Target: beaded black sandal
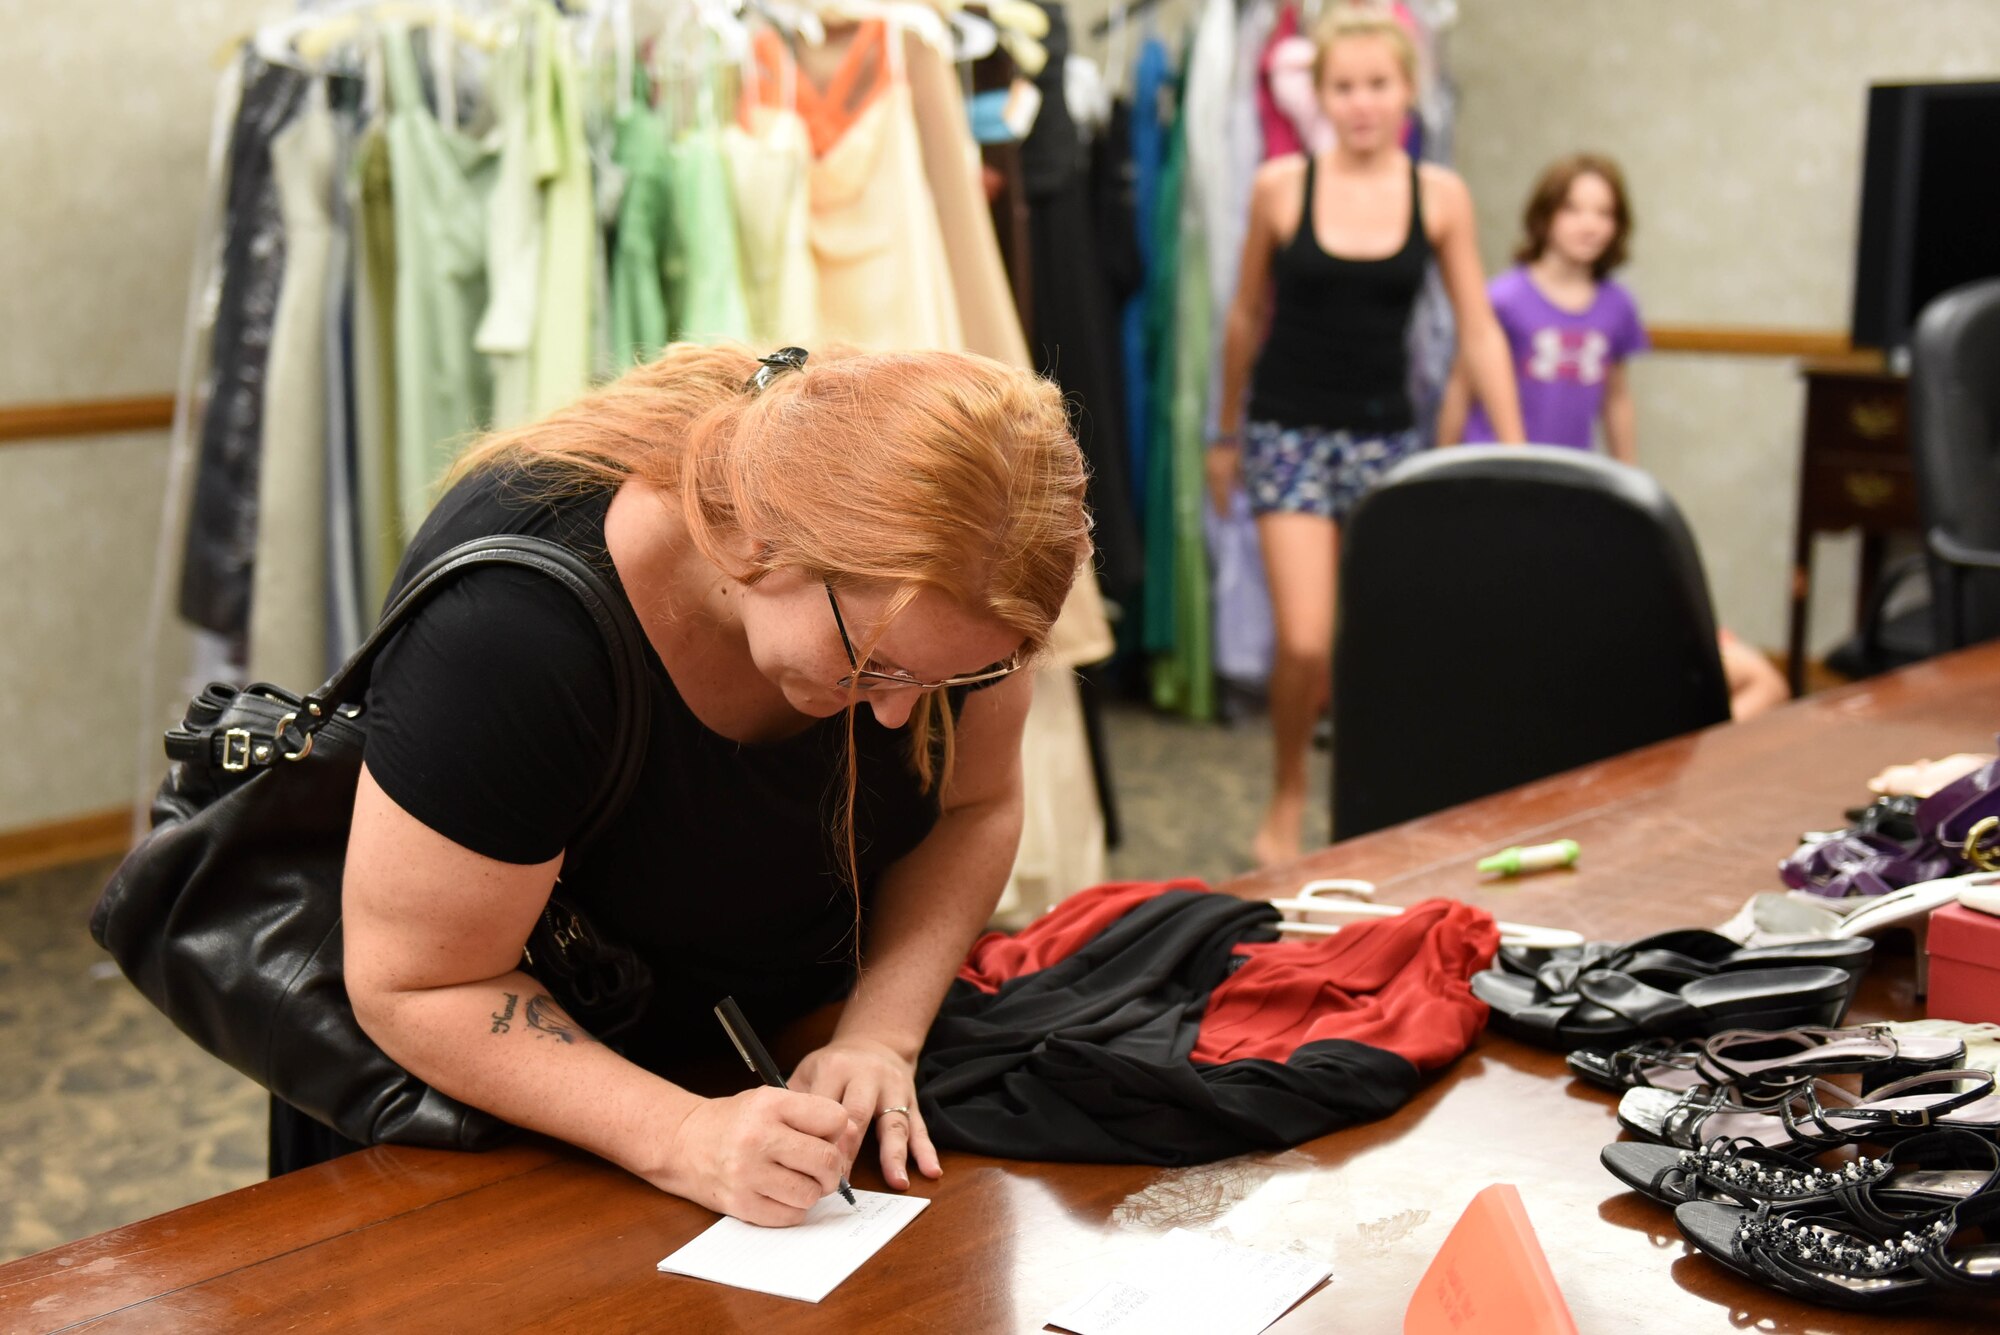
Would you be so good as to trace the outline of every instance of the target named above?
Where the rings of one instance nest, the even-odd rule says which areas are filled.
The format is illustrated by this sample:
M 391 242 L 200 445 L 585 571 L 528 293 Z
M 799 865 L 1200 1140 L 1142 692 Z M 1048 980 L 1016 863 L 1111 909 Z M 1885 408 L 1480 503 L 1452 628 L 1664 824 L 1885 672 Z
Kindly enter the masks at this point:
M 1896 1232 L 1875 1231 L 1846 1215 L 1812 1205 L 1792 1210 L 1689 1202 L 1675 1208 L 1676 1223 L 1687 1238 L 1705 1254 L 1748 1278 L 1818 1304 L 1864 1311 L 1890 1308 L 1951 1293 L 2000 1298 L 2000 1192 L 1986 1191 L 1966 1201 L 1925 1215 L 1908 1217 Z
M 1889 1229 L 1896 1221 L 1880 1212 L 1932 1209 L 1987 1191 L 2000 1173 L 2000 1147 L 1985 1137 L 1963 1131 L 1944 1131 L 1911 1138 L 1882 1158 L 1862 1156 L 1831 1164 L 1790 1156 L 1751 1142 L 1718 1140 L 1695 1149 L 1622 1141 L 1606 1146 L 1599 1157 L 1604 1167 L 1628 1187 L 1666 1205 L 1698 1200 L 1732 1204 L 1784 1207 L 1839 1200 L 1858 1220 Z

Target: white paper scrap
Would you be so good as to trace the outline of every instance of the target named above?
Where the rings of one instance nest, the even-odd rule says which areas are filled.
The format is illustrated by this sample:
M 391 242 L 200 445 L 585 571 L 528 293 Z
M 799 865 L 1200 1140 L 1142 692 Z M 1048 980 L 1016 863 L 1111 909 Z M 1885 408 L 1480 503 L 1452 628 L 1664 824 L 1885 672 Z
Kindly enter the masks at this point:
M 1331 1275 L 1326 1265 L 1308 1259 L 1256 1250 L 1177 1228 L 1141 1254 L 1109 1281 L 1059 1308 L 1046 1323 L 1077 1335 L 1257 1335 Z
M 930 1203 L 923 1197 L 855 1190 L 857 1210 L 836 1194 L 820 1199 L 797 1226 L 765 1229 L 727 1216 L 658 1264 L 658 1270 L 816 1304 L 894 1237 Z

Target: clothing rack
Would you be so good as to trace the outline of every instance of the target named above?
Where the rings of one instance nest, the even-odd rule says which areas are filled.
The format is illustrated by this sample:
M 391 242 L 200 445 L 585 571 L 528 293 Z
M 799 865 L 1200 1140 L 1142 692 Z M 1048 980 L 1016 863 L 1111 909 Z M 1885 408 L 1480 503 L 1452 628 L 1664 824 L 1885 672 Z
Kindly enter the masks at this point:
M 1090 35 L 1094 38 L 1100 38 L 1106 35 L 1120 22 L 1137 17 L 1158 6 L 1162 0 L 1126 0 L 1122 3 L 1114 4 L 1105 16 L 1091 26 Z
M 244 56 L 221 73 L 210 127 L 205 215 L 195 245 L 141 690 L 150 707 L 210 679 L 266 679 L 297 690 L 316 685 L 365 630 L 451 456 L 480 430 L 532 420 L 674 340 L 726 338 L 767 346 L 835 339 L 869 346 L 956 348 L 1033 370 L 979 176 L 948 24 L 931 0 L 672 0 L 658 26 L 634 33 L 628 0 L 336 0 L 307 5 L 243 38 Z M 1085 581 L 1059 621 L 1038 679 L 1025 754 L 1029 811 L 1016 902 L 1026 915 L 1103 876 L 1104 808 L 1082 789 L 1103 758 L 1092 754 L 1073 668 L 1106 656 L 1112 643 L 1094 581 Z M 866 102 L 877 128 L 902 142 L 864 184 L 844 179 L 836 209 L 885 200 L 864 216 L 818 217 L 807 182 L 823 161 L 806 123 L 829 94 L 781 79 L 760 90 L 729 42 L 676 40 L 698 31 L 756 42 L 781 69 L 815 39 L 894 43 L 895 60 L 849 63 L 896 90 Z M 812 245 L 814 227 L 897 229 L 881 281 L 859 282 L 840 247 Z M 160 768 L 158 717 L 137 737 L 137 811 L 147 809 Z M 995 0 L 996 24 L 1025 38 L 1048 17 L 1025 0 Z M 676 116 L 665 85 L 690 80 L 699 60 L 701 114 Z M 167 625 L 176 616 L 197 628 L 192 654 Z M 736 208 L 739 179 L 758 188 L 754 209 Z M 597 186 L 617 181 L 612 219 Z M 892 278 L 923 299 L 884 296 Z M 447 265 L 478 271 L 483 292 Z M 450 254 L 426 246 L 449 234 Z

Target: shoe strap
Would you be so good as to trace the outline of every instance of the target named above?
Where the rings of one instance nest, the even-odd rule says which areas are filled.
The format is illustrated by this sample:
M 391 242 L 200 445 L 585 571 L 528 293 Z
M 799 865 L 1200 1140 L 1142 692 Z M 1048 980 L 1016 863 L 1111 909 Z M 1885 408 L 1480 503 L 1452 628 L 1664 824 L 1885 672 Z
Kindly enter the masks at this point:
M 1994 1073 L 1978 1070 L 1928 1071 L 1892 1082 L 1859 1099 L 1839 1087 L 1817 1079 L 1801 1089 L 1809 1108 L 1807 1115 L 1824 1135 L 1836 1137 L 1836 1143 L 1858 1138 L 1876 1129 L 1915 1131 L 1933 1126 L 1939 1117 L 1982 1099 L 1994 1088 Z M 1939 1097 L 1916 1108 L 1887 1108 L 1886 1104 L 1912 1091 L 1948 1084 L 1971 1084 L 1970 1089 Z M 1819 1099 L 1822 1093 L 1831 1095 L 1838 1107 L 1826 1108 Z M 1835 1124 L 1832 1117 L 1847 1125 Z
M 1731 1083 L 1762 1102 L 1774 1102 L 1819 1075 L 1870 1068 L 1893 1059 L 1896 1048 L 1892 1037 L 1864 1030 L 1803 1027 L 1784 1031 L 1731 1030 L 1711 1037 L 1702 1047 L 1698 1068 L 1711 1083 Z M 1797 1049 L 1778 1057 L 1749 1059 L 1731 1057 L 1731 1050 L 1770 1045 L 1783 1040 L 1794 1040 Z M 1872 1050 L 1857 1046 L 1869 1042 L 1876 1044 Z

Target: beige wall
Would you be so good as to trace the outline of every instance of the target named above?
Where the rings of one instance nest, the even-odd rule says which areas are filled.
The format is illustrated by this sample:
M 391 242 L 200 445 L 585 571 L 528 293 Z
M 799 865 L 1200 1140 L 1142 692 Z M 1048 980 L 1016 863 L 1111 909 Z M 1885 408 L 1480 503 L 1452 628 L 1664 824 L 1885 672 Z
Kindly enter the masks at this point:
M 1463 101 L 1457 160 L 1477 199 L 1488 266 L 1502 262 L 1517 231 L 1519 207 L 1537 170 L 1558 153 L 1589 147 L 1613 154 L 1629 176 L 1639 227 L 1627 275 L 1649 322 L 1844 329 L 1848 321 L 1867 83 L 1899 79 L 2000 77 L 2000 4 L 1987 0 L 1696 0 L 1638 4 L 1580 0 L 1461 0 L 1461 21 L 1448 49 Z M 1662 354 L 1636 366 L 1641 461 L 1660 476 L 1684 507 L 1702 545 L 1720 616 L 1753 643 L 1782 646 L 1802 403 L 1794 362 Z M 1820 544 L 1813 647 L 1821 651 L 1851 628 L 1853 541 L 1839 538 Z
M 1447 58 L 1460 93 L 1456 159 L 1477 200 L 1488 269 L 1506 262 L 1528 186 L 1548 159 L 1584 147 L 1610 152 L 1630 176 L 1640 227 L 1626 277 L 1650 322 L 1845 330 L 1848 317 L 1867 83 L 1884 80 L 2000 77 L 2000 0 L 1459 0 L 1460 21 L 1447 39 Z M 1783 645 L 1802 400 L 1795 363 L 1781 359 L 1661 354 L 1635 366 L 1641 457 L 1679 499 L 1701 543 L 1720 617 L 1750 641 L 1774 648 Z M 1814 650 L 1823 651 L 1851 629 L 1855 542 L 1845 536 L 1820 542 L 1812 624 Z M 1199 0 L 1164 0 L 1160 28 L 1177 43 L 1200 8 Z M 1109 11 L 1108 0 L 1086 0 L 1072 9 L 1080 26 Z M 1104 44 L 1085 40 L 1085 51 L 1101 56 Z
M 173 387 L 219 49 L 267 7 L 266 0 L 180 0 L 156 6 L 125 0 L 2 1 L 0 56 L 0 291 L 0 404 L 162 393 Z M 138 688 L 166 466 L 166 434 L 153 432 L 100 438 L 0 445 L 0 733 L 8 739 L 0 765 L 0 832 L 124 804 L 137 790 L 140 729 L 162 709 L 140 705 Z M 174 639 L 172 687 L 178 693 L 184 642 Z

